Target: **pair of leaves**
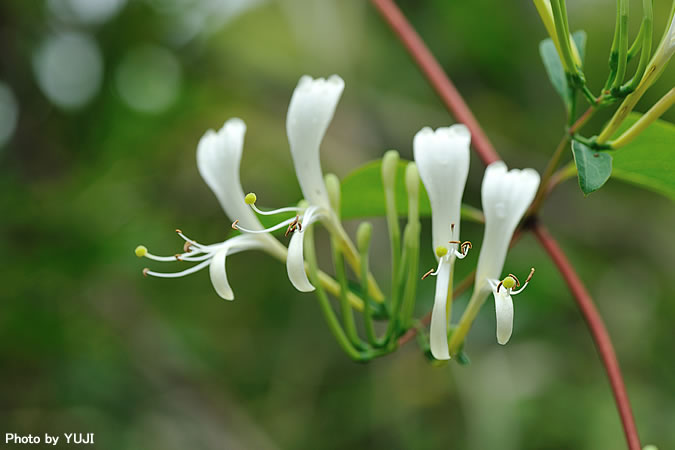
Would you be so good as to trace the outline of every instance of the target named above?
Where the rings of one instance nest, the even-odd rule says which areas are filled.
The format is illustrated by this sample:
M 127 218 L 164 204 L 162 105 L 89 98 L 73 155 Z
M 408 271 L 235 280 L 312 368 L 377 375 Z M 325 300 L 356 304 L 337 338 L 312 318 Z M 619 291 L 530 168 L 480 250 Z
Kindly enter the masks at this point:
M 591 149 L 579 142 L 573 142 L 572 148 L 577 169 L 579 184 L 583 192 L 587 195 L 603 186 L 610 176 L 661 194 L 675 200 L 675 159 L 673 153 L 675 138 L 675 125 L 658 119 L 646 129 L 634 141 L 616 151 L 600 152 Z M 637 113 L 631 113 L 622 125 L 618 133 L 625 131 L 642 116 Z

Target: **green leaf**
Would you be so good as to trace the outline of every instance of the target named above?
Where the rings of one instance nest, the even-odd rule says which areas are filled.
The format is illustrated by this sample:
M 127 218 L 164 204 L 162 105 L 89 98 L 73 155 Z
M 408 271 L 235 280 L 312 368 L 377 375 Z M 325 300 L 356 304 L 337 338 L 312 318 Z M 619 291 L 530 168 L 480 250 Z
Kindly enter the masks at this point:
M 342 182 L 342 219 L 348 219 L 370 217 L 385 216 L 385 206 L 381 175 L 381 160 L 375 160 L 357 169 L 347 176 Z M 405 187 L 405 169 L 409 161 L 401 160 L 397 168 L 396 179 L 396 200 L 397 210 L 400 216 L 407 216 L 407 193 Z M 483 222 L 484 218 L 481 211 L 470 206 L 462 205 L 462 219 L 477 222 Z M 431 216 L 431 207 L 424 186 L 420 184 L 420 216 Z
M 612 157 L 609 153 L 596 151 L 577 141 L 572 141 L 572 149 L 577 170 L 579 185 L 584 194 L 588 195 L 602 187 L 609 178 L 612 172 Z
M 541 41 L 539 48 L 542 60 L 549 78 L 554 88 L 562 99 L 568 113 L 572 110 L 575 93 L 568 85 L 567 78 L 553 40 L 549 38 Z M 579 51 L 582 63 L 585 57 L 586 33 L 580 30 L 573 33 L 572 37 Z
M 572 37 L 577 47 L 583 67 L 585 60 L 585 52 L 587 37 L 587 33 L 583 30 L 578 30 L 572 33 Z
M 675 125 L 662 120 L 657 120 L 646 129 L 632 142 L 612 153 L 614 157 L 614 166 L 613 177 L 659 193 L 675 200 Z M 622 126 L 619 133 L 627 129 L 642 116 L 637 113 L 631 113 Z

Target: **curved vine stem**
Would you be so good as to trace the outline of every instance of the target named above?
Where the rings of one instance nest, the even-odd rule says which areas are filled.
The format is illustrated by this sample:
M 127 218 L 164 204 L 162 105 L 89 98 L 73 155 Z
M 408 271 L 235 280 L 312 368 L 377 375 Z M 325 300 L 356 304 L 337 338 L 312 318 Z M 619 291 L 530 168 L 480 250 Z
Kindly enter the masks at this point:
M 591 332 L 592 337 L 605 367 L 616 402 L 629 449 L 634 450 L 641 450 L 639 438 L 622 376 L 611 341 L 603 322 L 588 293 L 576 272 L 552 236 L 548 234 L 547 230 L 533 218 L 531 222 L 534 233 L 555 264 L 568 285 Z M 457 90 L 433 55 L 393 0 L 370 0 L 387 22 L 440 97 L 451 114 L 459 121 L 464 123 L 471 131 L 473 148 L 486 165 L 500 158 L 479 124 Z

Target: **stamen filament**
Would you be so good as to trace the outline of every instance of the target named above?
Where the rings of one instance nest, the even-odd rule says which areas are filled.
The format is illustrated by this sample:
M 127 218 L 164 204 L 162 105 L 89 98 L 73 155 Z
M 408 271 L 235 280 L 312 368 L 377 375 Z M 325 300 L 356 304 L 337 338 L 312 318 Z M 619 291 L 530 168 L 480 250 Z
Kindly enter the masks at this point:
M 253 204 L 249 206 L 257 213 L 261 215 L 274 215 L 282 213 L 291 212 L 300 212 L 304 209 L 297 207 L 287 207 L 279 208 L 274 210 L 266 211 L 261 210 Z
M 278 224 L 266 229 L 260 230 L 251 230 L 238 225 L 238 220 L 232 224 L 232 228 L 250 234 L 260 234 L 272 232 L 285 227 L 297 220 L 296 218 L 292 218 L 284 221 Z
M 187 269 L 179 272 L 171 273 L 156 272 L 148 270 L 147 268 L 143 270 L 143 274 L 161 278 L 176 278 L 185 276 L 196 272 L 206 267 L 210 264 L 210 259 L 209 259 Z

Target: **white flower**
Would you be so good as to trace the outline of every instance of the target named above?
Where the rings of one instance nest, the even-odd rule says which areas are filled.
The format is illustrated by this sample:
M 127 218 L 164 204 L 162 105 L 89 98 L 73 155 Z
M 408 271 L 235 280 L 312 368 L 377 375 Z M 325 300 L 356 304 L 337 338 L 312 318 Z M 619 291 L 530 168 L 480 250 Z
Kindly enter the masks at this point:
M 447 305 L 449 282 L 452 275 L 452 266 L 456 257 L 463 258 L 470 247 L 470 243 L 462 244 L 459 252 L 459 228 L 461 209 L 461 201 L 468 174 L 470 135 L 468 129 L 463 124 L 457 124 L 450 127 L 438 129 L 434 132 L 428 127 L 422 129 L 415 136 L 413 142 L 414 157 L 420 176 L 429 196 L 432 212 L 432 241 L 439 264 L 437 270 L 426 275 L 437 275 L 434 303 L 430 328 L 430 346 L 432 354 L 436 359 L 450 359 L 447 336 Z
M 198 262 L 193 266 L 183 271 L 172 273 L 155 272 L 145 268 L 143 274 L 163 278 L 177 278 L 194 273 L 208 266 L 212 283 L 218 295 L 227 300 L 234 300 L 234 295 L 227 278 L 225 264 L 226 256 L 246 250 L 261 249 L 281 257 L 285 256 L 285 249 L 280 243 L 267 234 L 259 232 L 264 228 L 246 203 L 240 181 L 239 170 L 246 127 L 242 120 L 235 118 L 227 121 L 219 131 L 208 130 L 199 142 L 197 152 L 197 164 L 200 174 L 216 196 L 225 212 L 228 216 L 237 218 L 238 222 L 244 223 L 252 233 L 231 238 L 223 242 L 211 245 L 203 245 L 185 236 L 182 231 L 177 230 L 178 235 L 186 241 L 183 253 L 172 256 L 158 256 L 151 254 L 144 245 L 136 248 L 137 256 L 164 262 L 175 261 Z
M 496 323 L 496 334 L 498 343 L 504 345 L 508 342 L 512 334 L 514 313 L 512 296 L 521 293 L 528 284 L 534 272 L 534 267 L 521 288 L 519 281 L 514 275 L 510 274 L 500 282 L 500 281 L 492 279 L 488 280 L 490 286 L 492 290 L 495 301 Z M 513 291 L 513 287 L 520 287 L 520 289 Z
M 344 81 L 336 74 L 326 79 L 321 78 L 313 79 L 306 75 L 301 77 L 294 91 L 290 101 L 287 118 L 287 133 L 297 178 L 307 204 L 303 207 L 288 207 L 270 211 L 262 211 L 256 207 L 254 197 L 249 204 L 259 214 L 271 215 L 286 212 L 295 212 L 297 217 L 282 222 L 266 230 L 258 231 L 236 223 L 233 226 L 245 233 L 254 232 L 267 232 L 288 226 L 288 231 L 293 233 L 289 245 L 286 262 L 289 279 L 295 288 L 302 292 L 309 292 L 315 289 L 308 279 L 305 269 L 304 252 L 304 230 L 318 221 L 323 221 L 329 227 L 335 228 L 339 227 L 330 206 L 330 201 L 324 180 L 320 162 L 320 146 L 327 128 L 333 117 L 335 109 L 344 88 Z
M 487 281 L 497 279 L 501 274 L 510 242 L 517 226 L 533 200 L 540 181 L 539 173 L 532 169 L 513 169 L 508 171 L 504 162 L 498 160 L 487 167 L 482 184 L 482 205 L 485 218 L 485 230 L 477 267 L 475 291 L 486 291 L 490 287 Z

